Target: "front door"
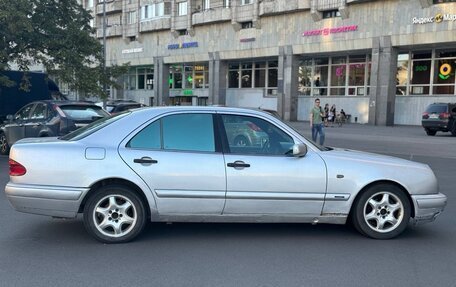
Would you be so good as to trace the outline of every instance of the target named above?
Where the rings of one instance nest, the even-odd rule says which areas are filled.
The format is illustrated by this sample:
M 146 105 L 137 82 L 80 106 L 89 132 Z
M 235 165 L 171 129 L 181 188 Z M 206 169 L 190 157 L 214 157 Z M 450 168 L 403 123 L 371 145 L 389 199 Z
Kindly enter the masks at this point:
M 225 201 L 226 183 L 224 161 L 219 142 L 214 135 L 214 117 L 212 113 L 199 113 L 174 114 L 163 117 L 149 124 L 121 145 L 120 153 L 125 162 L 146 182 L 154 194 L 160 215 L 221 215 Z
M 321 214 L 326 190 L 326 168 L 324 162 L 316 152 L 309 150 L 305 157 L 298 158 L 290 155 L 290 150 L 295 142 L 293 138 L 274 124 L 263 119 L 232 114 L 225 114 L 220 117 L 226 134 L 225 149 L 225 155 L 227 182 L 226 205 L 223 214 L 238 214 L 262 216 L 266 215 L 317 216 Z
M 31 102 L 31 104 L 25 106 L 14 115 L 13 121 L 5 125 L 5 130 L 9 145 L 11 146 L 13 144 L 17 141 L 26 137 L 25 126 L 30 120 L 30 113 L 32 109 L 35 104 Z

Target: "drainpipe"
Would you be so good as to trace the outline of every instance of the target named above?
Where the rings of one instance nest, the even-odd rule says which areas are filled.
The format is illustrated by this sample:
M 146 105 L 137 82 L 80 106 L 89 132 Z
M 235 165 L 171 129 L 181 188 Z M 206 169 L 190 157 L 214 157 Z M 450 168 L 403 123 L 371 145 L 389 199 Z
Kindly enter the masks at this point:
M 253 14 L 253 25 L 256 29 L 260 29 L 261 27 L 259 19 L 259 0 L 254 0 L 253 9 L 254 9 Z
M 239 4 L 237 3 L 240 1 L 236 0 L 232 0 L 231 3 L 231 23 L 235 31 L 239 31 L 241 29 L 241 25 L 237 22 L 237 17 L 236 19 L 237 13 L 237 8 Z
M 187 13 L 187 30 L 189 35 L 193 37 L 195 34 L 192 25 L 192 19 L 193 5 L 192 0 L 188 0 Z

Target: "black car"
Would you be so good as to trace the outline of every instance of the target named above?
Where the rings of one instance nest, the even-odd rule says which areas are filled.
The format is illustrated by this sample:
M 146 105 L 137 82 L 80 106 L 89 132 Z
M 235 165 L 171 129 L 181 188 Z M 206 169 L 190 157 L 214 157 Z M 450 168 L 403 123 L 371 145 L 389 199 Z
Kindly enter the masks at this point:
M 112 102 L 108 102 L 106 105 L 106 109 L 110 114 L 114 114 L 122 112 L 127 110 L 144 107 L 147 105 L 132 101 L 114 101 Z
M 109 114 L 97 105 L 83 102 L 63 101 L 57 101 L 48 100 L 33 102 L 23 107 L 14 115 L 7 115 L 8 120 L 0 127 L 0 154 L 8 154 L 10 146 L 22 138 L 35 137 L 61 136 L 88 124 L 96 120 L 109 116 Z
M 437 131 L 451 132 L 453 136 L 456 136 L 456 103 L 433 103 L 427 107 L 425 111 L 422 116 L 422 125 L 425 130 L 427 135 L 431 136 L 435 135 Z

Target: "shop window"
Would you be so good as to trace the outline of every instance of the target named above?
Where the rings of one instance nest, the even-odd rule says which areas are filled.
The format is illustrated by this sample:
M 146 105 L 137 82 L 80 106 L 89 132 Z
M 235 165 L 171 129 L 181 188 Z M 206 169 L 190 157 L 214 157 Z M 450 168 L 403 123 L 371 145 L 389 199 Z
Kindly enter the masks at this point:
M 253 0 L 241 0 L 241 5 L 243 5 L 252 4 L 253 2 Z
M 406 54 L 399 54 L 398 57 L 397 67 L 396 82 L 396 94 L 399 95 L 405 95 L 406 93 L 406 88 L 408 80 L 409 70 L 408 65 L 409 67 L 409 55 L 408 53 Z
M 170 89 L 199 89 L 204 88 L 209 86 L 208 79 L 208 66 L 205 64 L 200 64 L 196 63 L 189 65 L 176 65 L 171 67 L 170 70 L 169 85 Z
M 228 77 L 229 78 L 228 81 L 229 82 L 228 85 L 229 88 L 239 88 L 239 75 L 240 73 L 238 69 L 236 70 L 229 70 Z
M 431 76 L 431 66 L 432 60 L 418 60 L 416 61 L 412 61 L 411 74 L 411 82 L 410 80 L 411 88 L 410 93 L 419 95 L 422 94 L 429 94 L 429 87 Z
M 300 63 L 298 70 L 298 92 L 301 94 L 305 95 L 309 95 L 311 94 L 312 82 L 312 60 L 305 60 Z M 318 81 L 317 83 L 319 87 L 320 85 L 320 79 L 318 76 Z
M 179 36 L 183 36 L 188 35 L 188 30 L 186 29 L 182 29 L 180 30 L 176 30 Z

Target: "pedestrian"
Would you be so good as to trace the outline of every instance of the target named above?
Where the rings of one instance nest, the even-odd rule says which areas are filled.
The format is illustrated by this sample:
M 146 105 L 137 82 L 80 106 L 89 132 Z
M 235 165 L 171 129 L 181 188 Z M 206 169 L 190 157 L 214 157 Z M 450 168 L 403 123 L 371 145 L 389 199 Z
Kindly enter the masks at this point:
M 324 114 L 323 119 L 325 127 L 329 126 L 328 125 L 329 108 L 329 104 L 326 103 L 324 109 Z
M 318 97 L 315 101 L 315 102 L 314 106 L 310 112 L 310 125 L 312 132 L 312 140 L 316 143 L 318 134 L 319 134 L 319 141 L 320 145 L 324 145 L 325 136 L 323 122 L 324 112 L 320 105 L 320 100 Z
M 331 122 L 331 126 L 333 126 L 335 120 L 336 114 L 337 116 L 336 106 L 333 104 L 330 109 L 329 113 L 328 120 L 329 121 Z

